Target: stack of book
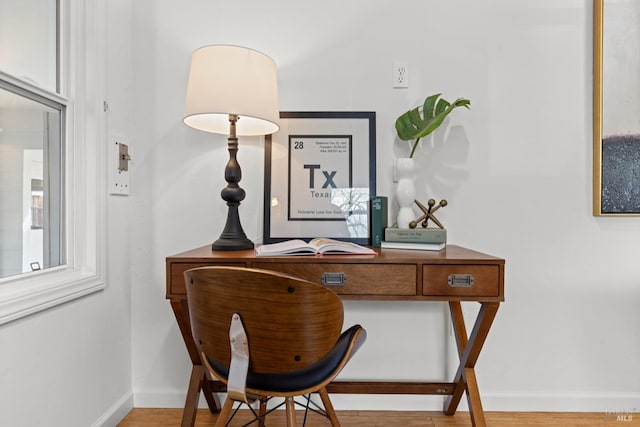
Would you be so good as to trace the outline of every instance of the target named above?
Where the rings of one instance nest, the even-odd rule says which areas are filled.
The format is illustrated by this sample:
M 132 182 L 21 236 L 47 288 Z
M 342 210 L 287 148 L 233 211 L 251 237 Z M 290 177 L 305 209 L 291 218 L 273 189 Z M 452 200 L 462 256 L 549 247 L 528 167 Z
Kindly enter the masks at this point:
M 407 229 L 391 228 L 385 228 L 384 239 L 381 243 L 382 248 L 402 249 L 423 250 L 438 251 L 446 248 L 446 229 L 434 228 L 423 228 Z

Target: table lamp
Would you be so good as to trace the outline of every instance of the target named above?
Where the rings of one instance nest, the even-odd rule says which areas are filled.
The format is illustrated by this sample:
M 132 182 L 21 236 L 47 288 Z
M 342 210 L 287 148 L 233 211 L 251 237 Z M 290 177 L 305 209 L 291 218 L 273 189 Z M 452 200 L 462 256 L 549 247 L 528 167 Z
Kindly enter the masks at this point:
M 238 147 L 238 136 L 265 135 L 277 132 L 279 128 L 278 121 L 279 117 L 276 64 L 271 58 L 260 52 L 244 47 L 225 45 L 212 45 L 197 49 L 192 56 L 186 98 L 184 123 L 193 128 L 208 132 L 228 135 L 228 144 L 229 158 L 225 168 L 225 178 L 227 185 L 221 192 L 222 199 L 226 201 L 228 208 L 226 223 L 220 238 L 211 245 L 213 250 L 237 250 L 254 248 L 253 242 L 246 237 L 240 222 L 238 210 L 240 203 L 245 197 L 245 192 L 238 184 L 241 179 L 241 169 L 236 158 Z

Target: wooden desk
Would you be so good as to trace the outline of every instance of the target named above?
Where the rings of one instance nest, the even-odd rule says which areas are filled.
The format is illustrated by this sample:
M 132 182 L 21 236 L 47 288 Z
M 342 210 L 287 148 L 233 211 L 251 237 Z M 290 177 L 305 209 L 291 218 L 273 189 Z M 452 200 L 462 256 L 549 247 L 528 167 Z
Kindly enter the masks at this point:
M 173 310 L 193 366 L 182 422 L 183 427 L 194 425 L 200 391 L 202 390 L 212 412 L 217 412 L 220 407 L 216 393 L 225 389 L 221 383 L 207 381 L 191 335 L 183 272 L 190 268 L 219 265 L 258 268 L 288 273 L 319 283 L 330 282 L 333 290 L 346 300 L 448 301 L 458 349 L 460 364 L 452 382 L 337 381 L 326 387 L 330 393 L 381 394 L 426 394 L 447 396 L 443 411 L 450 416 L 454 414 L 465 391 L 473 426 L 485 426 L 485 422 L 474 367 L 504 295 L 504 260 L 457 246 L 449 245 L 445 250 L 437 252 L 379 249 L 377 255 L 298 256 L 288 257 L 256 257 L 253 250 L 237 251 L 213 251 L 207 246 L 172 256 L 166 258 L 167 296 Z M 470 334 L 468 336 L 460 301 L 477 301 L 482 304 Z

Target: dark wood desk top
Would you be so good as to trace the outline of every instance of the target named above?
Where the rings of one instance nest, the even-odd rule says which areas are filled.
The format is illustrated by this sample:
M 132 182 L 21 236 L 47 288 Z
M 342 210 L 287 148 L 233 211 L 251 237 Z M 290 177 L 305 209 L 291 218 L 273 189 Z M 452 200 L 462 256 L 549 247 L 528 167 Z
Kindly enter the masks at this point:
M 504 264 L 504 259 L 455 245 L 450 245 L 440 251 L 404 250 L 374 248 L 378 255 L 359 255 L 355 254 L 341 255 L 306 255 L 267 257 L 257 257 L 254 249 L 235 251 L 214 251 L 209 245 L 190 250 L 168 257 L 167 260 L 173 262 L 208 262 L 217 260 L 246 262 L 248 260 L 258 260 L 266 262 L 277 262 L 281 261 L 292 262 L 299 262 L 330 263 L 338 261 L 342 263 L 360 263 L 364 262 L 371 263 L 399 263 L 406 262 L 413 263 L 419 260 L 424 263 L 435 264 L 453 264 L 461 262 L 486 263 L 492 264 L 499 263 Z

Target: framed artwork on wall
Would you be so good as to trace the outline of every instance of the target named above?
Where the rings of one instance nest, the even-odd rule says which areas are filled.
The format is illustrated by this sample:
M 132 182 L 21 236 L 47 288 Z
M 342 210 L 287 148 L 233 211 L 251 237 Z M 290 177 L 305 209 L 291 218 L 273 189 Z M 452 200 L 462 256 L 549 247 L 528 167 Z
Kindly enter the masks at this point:
M 594 150 L 593 191 L 593 214 L 599 216 L 621 216 L 640 215 L 640 2 L 636 0 L 594 0 L 594 36 L 593 139 Z
M 375 112 L 280 112 L 280 131 L 265 137 L 264 243 L 272 243 L 292 239 L 309 240 L 316 237 L 328 237 L 361 244 L 370 244 L 370 223 L 369 200 L 376 193 L 375 149 Z

